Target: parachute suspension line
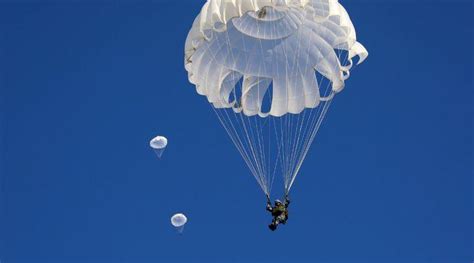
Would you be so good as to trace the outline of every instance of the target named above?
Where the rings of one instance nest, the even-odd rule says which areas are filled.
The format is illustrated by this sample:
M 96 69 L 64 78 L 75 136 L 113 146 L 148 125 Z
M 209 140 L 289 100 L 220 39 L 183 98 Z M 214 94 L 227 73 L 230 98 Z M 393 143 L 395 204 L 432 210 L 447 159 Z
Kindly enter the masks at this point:
M 281 174 L 284 178 L 285 177 L 286 163 L 286 150 L 285 135 L 286 123 L 288 116 L 289 115 L 286 115 L 282 117 L 281 118 L 276 120 L 278 120 L 280 124 L 280 133 L 278 138 L 281 144 L 280 147 L 281 149 L 280 154 L 281 152 L 280 158 L 281 164 L 280 162 Z
M 299 168 L 297 170 L 298 164 L 295 168 L 295 163 L 302 163 L 304 159 L 304 155 L 301 155 L 301 153 L 310 148 L 312 142 L 311 138 L 314 131 L 316 126 L 317 128 L 317 123 L 325 117 L 322 113 L 324 108 L 327 104 L 325 101 L 324 105 L 320 105 L 319 107 L 310 110 L 310 114 L 308 118 L 305 122 L 306 124 L 303 132 L 298 134 L 299 139 L 302 143 L 294 146 L 298 148 L 298 153 L 300 154 L 295 154 L 292 161 L 291 165 L 292 167 L 290 176 L 287 177 L 285 181 L 285 192 L 288 193 L 298 173 Z
M 300 122 L 301 113 L 298 117 L 299 125 L 298 125 L 294 128 L 297 129 L 297 132 L 294 132 L 299 136 L 295 136 L 294 135 L 295 139 L 293 146 L 292 155 L 292 159 L 290 163 L 292 168 L 293 166 L 294 168 L 294 163 L 296 162 L 298 149 L 299 149 L 300 141 L 304 137 L 302 132 L 303 126 L 307 111 L 304 111 L 302 115 L 303 115 Z M 286 179 L 285 180 L 285 192 L 287 195 L 287 183 L 290 179 L 288 178 Z
M 270 196 L 269 182 L 265 175 L 267 173 L 264 160 L 265 160 L 265 156 L 262 145 L 262 136 L 257 119 L 255 119 L 256 130 L 252 129 L 251 117 L 243 116 L 244 114 L 236 112 L 232 109 L 235 122 L 231 119 L 226 109 L 219 110 L 219 109 L 212 108 L 217 114 L 227 132 L 238 149 L 260 186 L 267 196 Z M 235 100 L 234 103 L 237 103 L 237 107 L 241 107 L 242 102 L 236 94 L 236 86 L 233 91 Z M 223 121 L 224 118 L 218 113 L 225 110 L 227 121 Z M 234 61 L 236 60 L 232 51 L 228 50 L 231 55 Z M 230 40 L 226 38 L 227 44 L 226 46 L 228 49 Z M 240 126 L 240 132 L 235 128 L 236 126 Z M 242 136 L 244 138 L 245 145 L 242 141 Z M 246 150 L 246 149 L 250 149 L 250 153 Z M 260 154 L 257 154 L 257 149 Z
M 238 114 L 243 125 L 246 137 L 256 164 L 257 168 L 259 172 L 258 176 L 262 182 L 265 187 L 265 192 L 269 194 L 268 180 L 265 175 L 264 165 L 261 160 L 262 156 L 261 154 L 259 155 L 256 154 L 257 142 L 255 142 L 255 133 L 254 135 L 251 123 L 251 117 L 244 116 L 243 112 L 234 112 L 236 116 Z M 244 89 L 243 85 L 245 81 L 245 75 L 243 81 L 241 84 L 241 94 L 240 101 L 237 101 L 236 91 L 237 87 L 234 88 L 234 97 L 235 97 L 239 107 L 242 107 L 242 96 L 246 91 L 242 90 Z M 230 40 L 228 35 L 226 35 L 227 47 L 230 47 Z M 229 50 L 232 57 L 233 61 L 237 61 L 236 60 L 232 51 L 233 50 Z M 248 119 L 249 125 L 247 128 L 245 119 Z M 248 67 L 248 61 L 246 67 Z M 249 133 L 250 130 L 250 135 Z M 259 141 L 259 137 L 258 138 Z
M 301 114 L 297 114 L 297 117 L 292 114 L 289 114 L 290 121 L 288 126 L 289 130 L 288 141 L 292 140 L 290 144 L 291 149 L 289 149 L 288 158 L 286 162 L 287 169 L 284 175 L 285 189 L 285 194 L 287 194 L 287 182 L 291 179 L 292 173 L 292 161 L 294 158 L 297 144 L 296 143 L 301 135 L 301 133 L 298 133 L 298 129 L 301 116 Z M 300 36 L 298 40 L 298 44 L 296 47 L 296 55 L 298 58 L 301 51 L 301 40 Z M 299 62 L 301 61 L 296 61 L 296 63 L 292 63 L 293 67 L 290 72 L 298 71 L 300 67 Z M 294 125 L 293 120 L 297 118 L 296 125 Z M 302 74 L 302 72 L 297 72 L 298 74 Z M 285 56 L 287 56 L 285 50 Z M 293 133 L 293 127 L 295 128 Z M 303 123 L 303 121 L 300 122 Z
M 321 102 L 317 107 L 304 109 L 300 114 L 287 113 L 281 117 L 269 116 L 264 118 L 257 115 L 253 116 L 246 116 L 243 111 L 243 98 L 248 89 L 247 76 L 243 75 L 231 92 L 234 99 L 232 107 L 223 109 L 212 107 L 229 136 L 260 186 L 266 195 L 270 195 L 277 171 L 280 170 L 284 184 L 285 194 L 288 194 L 294 182 L 324 119 L 332 102 L 333 93 L 330 80 L 323 86 L 324 77 L 319 78 L 315 76 L 321 96 L 331 99 Z M 282 58 L 286 63 L 277 63 L 273 65 L 284 79 L 287 95 L 291 85 L 300 85 L 296 83 L 289 83 L 289 79 L 294 79 L 293 74 L 304 76 L 304 72 L 300 68 L 300 63 L 307 63 L 307 61 L 294 60 L 295 57 L 299 57 L 301 52 L 309 53 L 310 46 L 306 45 L 308 50 L 303 50 L 302 41 L 307 41 L 299 36 L 296 47 L 290 56 L 284 48 Z M 258 76 L 252 88 L 257 89 L 258 97 L 266 101 L 268 97 L 272 105 L 273 94 L 268 90 L 261 94 L 261 86 L 269 83 L 261 82 Z M 232 61 L 236 61 L 235 53 L 231 49 L 230 36 L 226 35 L 223 48 L 227 49 L 227 53 Z M 264 51 L 262 40 L 258 40 L 256 48 L 259 48 L 262 57 L 264 57 Z M 248 60 L 244 67 L 247 71 L 251 68 Z M 242 36 L 243 49 L 247 49 L 246 44 Z M 267 63 L 263 63 L 262 68 L 266 72 Z M 342 53 L 338 52 L 339 62 Z M 274 23 L 273 30 L 277 30 Z M 341 63 L 343 67 L 346 62 Z M 214 53 L 210 52 L 214 58 Z
M 267 121 L 267 119 L 260 121 L 257 120 L 257 118 L 254 118 L 257 129 L 259 144 L 259 148 L 262 158 L 261 157 L 263 167 L 264 169 L 265 177 L 267 184 L 269 192 L 271 192 L 271 186 L 272 186 L 269 181 L 270 178 L 268 177 L 269 173 L 269 164 L 267 164 L 267 158 L 268 160 L 266 153 L 265 148 L 264 127 Z
M 332 99 L 328 100 L 330 101 L 324 102 L 324 106 L 319 105 L 317 114 L 315 115 L 320 117 L 313 119 L 317 122 L 311 124 L 309 131 L 311 131 L 311 135 L 307 139 L 302 148 L 303 150 L 300 155 L 297 163 L 293 173 L 291 180 L 288 185 L 286 180 L 285 183 L 285 193 L 289 193 L 290 190 L 298 174 L 303 162 L 306 157 L 318 131 L 327 113 L 329 108 L 332 103 Z M 333 97 L 334 93 L 329 86 L 332 82 L 328 82 L 326 88 L 325 97 L 328 96 L 328 92 L 331 91 L 330 97 Z M 347 63 L 348 57 L 347 54 L 341 64 L 343 67 Z M 342 50 L 338 50 L 338 60 L 341 61 Z M 322 78 L 319 82 L 320 87 L 322 83 Z M 315 112 L 314 108 L 312 111 Z
M 283 116 L 282 116 L 280 120 L 284 120 L 281 123 L 281 134 L 282 150 L 283 148 L 282 155 L 281 163 L 282 175 L 283 179 L 287 178 L 288 164 L 288 148 L 289 138 L 287 138 L 288 134 L 289 126 L 288 121 L 290 113 L 288 113 Z M 288 95 L 289 90 L 288 71 L 289 73 L 288 65 L 289 59 L 286 50 L 283 50 L 284 61 L 285 61 L 283 70 L 284 70 L 283 74 L 284 76 L 286 91 L 286 95 Z M 279 64 L 280 63 L 277 63 L 277 69 Z M 280 70 L 276 71 L 280 73 Z
M 255 161 L 256 167 L 258 172 L 258 176 L 262 182 L 265 188 L 265 192 L 269 192 L 268 187 L 267 181 L 262 167 L 260 158 L 258 158 L 262 156 L 256 153 L 257 149 L 255 148 L 257 148 L 255 140 L 255 136 L 252 131 L 254 131 L 253 130 L 250 125 L 250 117 L 244 116 L 244 114 L 238 113 L 234 113 L 235 115 L 239 115 L 241 121 L 243 126 L 248 143 L 249 146 Z M 246 119 L 248 120 L 249 124 L 249 126 L 247 126 Z
M 284 181 L 285 187 L 285 194 L 287 194 L 289 190 L 289 184 L 292 180 L 293 174 L 293 163 L 296 156 L 295 152 L 297 151 L 298 144 L 295 142 L 299 142 L 301 135 L 301 129 L 299 123 L 300 123 L 301 113 L 297 117 L 289 113 L 282 117 L 284 121 L 281 122 L 281 138 L 283 149 L 281 158 L 282 166 L 282 176 Z M 290 59 L 285 49 L 283 53 L 286 62 L 285 65 L 285 79 L 286 83 L 287 93 L 288 95 L 290 83 L 287 81 L 290 79 L 288 65 L 292 64 L 291 72 L 294 72 L 299 69 L 299 61 L 296 61 L 296 63 L 290 63 Z M 296 46 L 296 55 L 290 57 L 292 58 L 297 57 L 301 50 L 301 43 L 302 39 L 299 37 L 297 38 L 298 43 Z M 304 118 L 306 114 L 306 110 L 304 110 L 303 116 L 303 120 L 301 120 L 301 128 L 304 122 Z M 295 119 L 296 118 L 296 126 L 294 123 Z M 296 73 L 301 74 L 301 71 Z
M 271 163 L 272 159 L 271 150 L 270 152 L 271 146 L 274 142 L 275 143 L 276 151 L 276 155 L 273 156 L 274 160 L 273 170 L 272 173 L 271 178 L 270 189 L 272 189 L 274 181 L 276 176 L 276 172 L 278 167 L 279 161 L 281 161 L 281 157 L 280 155 L 282 151 L 282 144 L 281 146 L 279 139 L 278 141 L 276 120 L 277 119 L 270 115 L 269 120 L 270 118 L 269 129 L 268 147 L 269 149 L 268 156 L 269 156 L 268 160 L 269 164 Z M 269 95 L 269 102 L 271 106 L 273 99 L 273 95 L 271 91 L 267 91 Z M 277 29 L 275 24 L 272 24 L 272 32 L 275 32 Z M 263 52 L 264 54 L 262 43 L 260 40 L 259 43 L 261 50 L 263 56 Z M 276 63 L 275 67 L 279 68 L 279 64 L 277 63 Z M 275 137 L 271 136 L 275 131 Z M 264 64 L 264 68 L 266 71 L 266 64 Z M 273 88 L 273 84 L 272 82 L 272 86 Z M 272 139 L 273 137 L 273 141 L 272 143 Z
M 249 137 L 255 146 L 255 151 L 257 152 L 256 156 L 258 157 L 258 163 L 260 167 L 261 174 L 260 175 L 262 179 L 265 183 L 265 185 L 269 193 L 270 191 L 269 179 L 267 176 L 268 172 L 268 168 L 266 164 L 266 157 L 264 149 L 263 135 L 262 126 L 263 124 L 256 117 L 252 117 L 244 116 L 244 114 L 239 113 L 239 115 L 244 121 L 247 120 L 249 124 L 248 130 L 251 132 Z
M 269 192 L 271 192 L 271 187 L 272 189 L 273 182 L 272 178 L 268 178 L 269 173 L 268 168 L 270 165 L 270 161 L 268 161 L 268 166 L 266 159 L 267 159 L 267 155 L 265 153 L 265 144 L 262 145 L 262 140 L 264 144 L 263 130 L 257 129 L 259 134 L 259 145 L 262 156 L 262 161 L 264 168 L 265 176 L 267 184 L 268 189 L 269 187 Z M 261 40 L 258 41 L 261 56 L 263 57 L 265 52 L 264 51 Z M 267 123 L 266 117 L 263 121 L 257 117 L 259 115 L 256 115 L 255 120 L 256 124 L 262 122 L 263 122 L 262 126 L 263 125 Z M 260 88 L 261 82 L 258 82 L 258 87 L 256 87 L 258 92 L 260 92 Z M 264 71 L 266 71 L 266 65 L 267 64 L 263 63 Z M 270 152 L 269 151 L 268 160 L 271 160 L 270 156 Z M 266 9 L 263 8 L 262 11 L 266 13 Z M 270 148 L 271 143 L 268 143 L 268 148 Z M 258 31 L 260 30 L 259 28 Z M 261 94 L 264 95 L 266 94 Z M 243 36 L 242 39 L 243 40 Z
M 247 141 L 247 144 L 250 148 L 251 153 L 255 162 L 255 166 L 254 168 L 255 172 L 254 176 L 257 180 L 266 194 L 269 195 L 269 191 L 268 186 L 261 168 L 260 163 L 255 152 L 253 141 L 250 138 L 245 121 L 242 115 L 239 114 L 241 123 L 242 123 L 241 127 L 244 129 Z M 237 103 L 237 107 L 242 107 L 242 102 L 241 97 L 239 98 L 236 93 L 236 87 L 233 88 L 235 103 Z M 235 61 L 234 53 L 230 48 L 230 40 L 227 35 L 226 40 L 227 44 L 226 46 L 228 50 L 232 57 L 233 61 Z M 243 86 L 241 86 L 241 93 L 242 95 L 244 91 Z M 237 119 L 237 113 L 233 112 L 235 118 Z M 246 80 L 244 75 L 241 84 Z
M 273 184 L 276 174 L 276 172 L 280 158 L 281 146 L 278 144 L 276 145 L 278 150 L 277 151 L 276 158 L 274 162 L 274 165 L 272 175 L 271 186 L 272 188 Z M 274 118 L 270 118 L 271 121 L 273 121 L 273 125 L 269 124 L 269 146 L 272 144 L 271 139 L 272 138 L 271 133 L 272 135 L 274 131 L 276 136 L 277 132 L 276 127 L 275 120 Z M 271 158 L 269 158 L 269 163 L 271 160 Z M 269 156 L 271 156 L 270 153 L 270 151 L 269 152 Z M 273 126 L 273 130 L 272 128 Z M 276 138 L 278 137 L 274 137 Z M 268 148 L 270 149 L 270 147 Z
M 246 144 L 250 150 L 252 155 L 254 157 L 253 162 L 257 180 L 261 182 L 263 188 L 265 192 L 269 194 L 268 184 L 264 173 L 263 172 L 259 156 L 256 152 L 255 140 L 255 136 L 248 131 L 252 132 L 252 130 L 247 126 L 246 119 L 249 121 L 248 117 L 243 117 L 242 114 L 237 113 L 233 112 L 236 122 L 242 127 L 241 131 L 240 136 L 246 138 Z
M 227 109 L 218 110 L 212 104 L 211 106 L 218 117 L 222 125 L 231 138 L 232 141 L 236 147 L 246 163 L 255 178 L 262 189 L 266 194 L 270 194 L 265 180 L 261 177 L 262 173 L 258 171 L 258 162 L 253 151 L 252 143 L 246 143 L 251 147 L 252 153 L 255 163 L 253 163 L 249 153 L 246 150 L 246 148 L 239 135 L 236 125 L 239 122 L 234 123 L 227 112 Z M 236 94 L 234 88 L 234 103 L 238 103 Z M 221 110 L 225 112 L 225 119 L 223 114 L 220 114 Z M 211 51 L 211 53 L 214 60 L 216 58 Z M 233 57 L 233 52 L 230 52 L 232 55 Z M 209 49 L 210 45 L 206 48 Z M 207 81 L 207 75 L 206 77 L 206 83 Z
M 256 179 L 258 183 L 264 192 L 267 193 L 265 186 L 259 178 L 258 174 L 254 167 L 248 154 L 238 134 L 237 130 L 234 125 L 228 114 L 226 109 L 215 109 L 212 104 L 211 107 L 218 117 L 219 120 L 231 139 L 234 144 L 243 158 L 245 162 L 249 168 L 252 174 Z M 220 112 L 225 112 L 226 117 Z
M 317 119 L 316 125 L 312 129 L 311 136 L 309 136 L 307 143 L 305 146 L 303 151 L 299 158 L 299 160 L 297 166 L 294 171 L 294 173 L 286 191 L 289 192 L 292 186 L 301 167 L 303 162 L 306 157 L 312 143 L 317 133 L 318 132 L 322 122 L 324 119 L 332 102 L 332 100 L 330 100 L 324 104 L 323 109 L 320 115 Z
M 295 140 L 293 146 L 292 154 L 292 158 L 290 162 L 291 167 L 295 167 L 295 165 L 300 147 L 300 142 L 301 140 L 302 142 L 305 137 L 306 132 L 306 128 L 303 133 L 303 127 L 307 128 L 308 126 L 306 122 L 305 123 L 306 113 L 310 111 L 310 115 L 307 120 L 311 122 L 312 118 L 312 113 L 316 111 L 312 108 L 311 110 L 306 110 L 303 112 L 303 116 L 302 117 L 300 113 L 298 116 L 298 122 L 301 116 L 301 120 L 300 124 L 295 127 L 297 136 L 294 136 Z M 293 169 L 294 170 L 290 172 L 289 177 L 285 179 L 285 193 L 288 194 L 289 188 L 288 182 L 290 181 L 292 176 L 293 177 L 297 175 L 292 172 L 295 170 Z M 310 46 L 307 46 L 307 50 L 304 51 L 308 53 Z M 308 63 L 308 57 L 306 57 L 306 59 L 305 63 Z M 301 61 L 298 61 L 297 68 L 299 68 L 299 62 Z M 298 53 L 302 50 L 298 49 Z M 300 48 L 300 45 L 298 45 L 298 48 Z M 301 72 L 297 72 L 301 74 L 303 73 Z M 319 84 L 318 88 L 321 86 Z M 301 38 L 300 40 L 300 44 L 301 42 Z

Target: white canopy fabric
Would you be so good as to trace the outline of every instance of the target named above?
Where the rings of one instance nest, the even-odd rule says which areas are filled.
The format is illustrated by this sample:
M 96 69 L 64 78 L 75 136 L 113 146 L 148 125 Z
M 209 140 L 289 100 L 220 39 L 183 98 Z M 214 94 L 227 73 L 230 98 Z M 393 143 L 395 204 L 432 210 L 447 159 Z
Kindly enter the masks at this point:
M 163 149 L 167 147 L 168 141 L 166 137 L 160 136 L 158 136 L 154 138 L 150 141 L 150 147 L 154 149 Z
M 180 227 L 184 226 L 187 222 L 187 218 L 184 214 L 180 213 L 177 213 L 171 217 L 171 224 L 175 227 Z
M 168 141 L 166 137 L 162 136 L 156 136 L 156 137 L 152 139 L 149 143 L 150 146 L 154 151 L 158 157 L 159 158 L 161 158 L 168 144 Z
M 323 101 L 331 100 L 334 94 L 340 92 L 344 87 L 344 82 L 349 76 L 353 58 L 359 56 L 358 64 L 365 60 L 368 55 L 367 50 L 357 41 L 354 27 L 344 7 L 336 0 L 208 0 L 195 20 L 186 40 L 185 51 L 185 65 L 191 83 L 195 84 L 198 93 L 207 97 L 208 101 L 216 108 L 232 108 L 236 112 L 242 112 L 247 116 L 282 116 L 288 113 L 297 114 L 308 108 L 315 108 Z M 330 80 L 333 92 L 330 97 L 324 97 L 320 92 L 316 72 Z M 262 104 L 267 92 L 271 92 L 272 102 L 269 112 L 263 112 Z M 238 82 L 243 82 L 241 95 L 232 101 L 231 94 Z M 348 64 L 342 64 L 336 50 L 345 50 L 348 54 Z

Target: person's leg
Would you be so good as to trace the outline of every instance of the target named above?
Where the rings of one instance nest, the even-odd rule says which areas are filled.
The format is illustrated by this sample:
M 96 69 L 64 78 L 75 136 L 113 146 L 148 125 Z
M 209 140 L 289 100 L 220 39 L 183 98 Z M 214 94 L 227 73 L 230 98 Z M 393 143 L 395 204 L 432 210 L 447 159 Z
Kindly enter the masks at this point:
M 285 217 L 283 216 L 278 216 L 276 219 L 277 222 L 280 223 L 285 224 L 286 222 Z
M 276 219 L 273 223 L 274 225 L 278 226 L 280 222 L 277 220 Z
M 268 226 L 271 231 L 275 231 L 277 227 L 277 226 L 273 223 Z
M 277 226 L 278 226 L 279 222 L 277 218 L 274 218 L 273 217 L 272 222 L 269 226 L 269 227 L 272 231 L 276 230 Z

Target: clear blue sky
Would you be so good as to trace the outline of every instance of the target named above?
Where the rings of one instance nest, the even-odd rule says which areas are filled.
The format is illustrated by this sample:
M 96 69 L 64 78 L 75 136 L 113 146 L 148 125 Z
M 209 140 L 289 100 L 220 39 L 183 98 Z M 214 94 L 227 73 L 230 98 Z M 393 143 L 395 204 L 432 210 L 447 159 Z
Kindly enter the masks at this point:
M 0 4 L 0 109 L 1 155 L 0 259 L 2 263 L 33 262 L 336 262 L 412 263 L 425 262 L 461 263 L 473 261 L 473 80 L 473 5 L 471 1 L 343 1 L 358 31 L 358 37 L 370 52 L 369 59 L 355 70 L 345 89 L 336 99 L 293 188 L 290 222 L 275 233 L 269 231 L 263 195 L 204 98 L 197 95 L 183 68 L 183 48 L 185 36 L 204 1 L 24 1 L 2 0 Z M 165 134 L 171 142 L 160 162 L 148 147 L 148 139 L 157 134 Z M 186 212 L 190 219 L 183 236 L 177 235 L 169 225 L 169 216 L 178 211 Z

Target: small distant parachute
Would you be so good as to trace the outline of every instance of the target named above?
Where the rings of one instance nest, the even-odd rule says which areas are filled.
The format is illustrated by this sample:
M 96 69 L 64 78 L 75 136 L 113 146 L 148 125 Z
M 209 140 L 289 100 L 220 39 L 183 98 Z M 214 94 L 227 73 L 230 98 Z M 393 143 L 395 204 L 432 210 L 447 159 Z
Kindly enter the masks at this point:
M 187 223 L 187 218 L 184 214 L 180 213 L 177 213 L 171 217 L 171 224 L 177 229 L 179 233 L 182 233 L 184 229 L 185 224 Z
M 150 146 L 155 152 L 159 159 L 162 155 L 167 146 L 168 142 L 167 138 L 163 136 L 157 136 L 150 141 Z

